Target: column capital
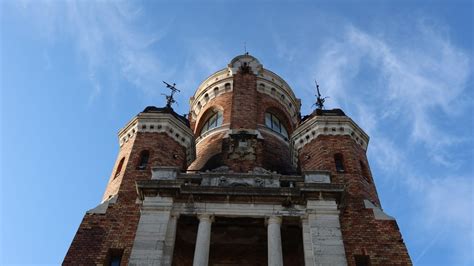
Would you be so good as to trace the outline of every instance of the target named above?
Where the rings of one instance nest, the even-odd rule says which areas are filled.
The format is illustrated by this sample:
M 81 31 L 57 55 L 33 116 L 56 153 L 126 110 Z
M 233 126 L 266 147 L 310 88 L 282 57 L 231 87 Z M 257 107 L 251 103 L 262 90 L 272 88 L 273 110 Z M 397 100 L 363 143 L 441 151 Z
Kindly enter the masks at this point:
M 282 221 L 282 217 L 280 216 L 270 216 L 266 218 L 266 223 L 267 225 L 272 224 L 277 224 L 281 225 Z
M 199 221 L 207 221 L 212 223 L 213 221 L 214 223 L 214 215 L 206 213 L 199 213 L 201 214 L 197 214 L 197 219 L 198 217 Z

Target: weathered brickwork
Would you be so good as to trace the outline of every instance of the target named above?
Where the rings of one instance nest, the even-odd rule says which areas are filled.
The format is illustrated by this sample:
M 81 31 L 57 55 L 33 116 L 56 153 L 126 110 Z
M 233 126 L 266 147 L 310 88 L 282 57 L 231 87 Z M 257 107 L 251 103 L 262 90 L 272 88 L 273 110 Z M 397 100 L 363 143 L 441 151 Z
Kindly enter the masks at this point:
M 232 110 L 229 108 L 232 104 L 232 92 L 227 92 L 217 96 L 217 97 L 213 98 L 208 102 L 204 108 L 199 114 L 196 119 L 190 119 L 191 128 L 195 133 L 196 137 L 198 137 L 202 127 L 205 122 L 208 115 L 210 111 L 217 110 L 221 110 L 223 113 L 223 124 L 230 123 L 231 119 L 231 114 Z
M 282 105 L 281 102 L 277 101 L 273 98 L 272 98 L 267 95 L 261 93 L 257 93 L 257 103 L 258 101 L 257 110 L 257 120 L 259 124 L 265 125 L 265 112 L 269 112 L 277 116 L 284 125 L 287 130 L 288 130 L 288 134 L 291 134 L 297 125 L 291 123 L 291 116 Z
M 138 116 L 119 133 L 121 147 L 101 204 L 85 215 L 63 263 L 65 265 L 108 265 L 111 254 L 121 254 L 121 265 L 192 265 L 199 222 L 214 220 L 211 230 L 203 229 L 200 234 L 210 234 L 210 263 L 239 265 L 255 263 L 262 265 L 279 260 L 266 249 L 270 240 L 273 247 L 280 242 L 283 248 L 282 264 L 288 265 L 340 265 L 356 265 L 355 257 L 369 260 L 371 265 L 412 265 L 395 219 L 383 213 L 366 154 L 369 136 L 340 110 L 318 110 L 302 121 L 299 113 L 300 103 L 287 83 L 271 71 L 265 70 L 257 59 L 247 54 L 234 58 L 226 69 L 217 72 L 206 79 L 192 98 L 189 122 L 169 108 L 148 107 L 142 114 L 146 114 L 148 110 L 156 114 Z M 222 112 L 222 123 L 201 134 L 202 127 L 215 111 Z M 266 111 L 276 117 L 288 132 L 288 137 L 279 132 L 278 121 L 269 127 L 265 122 Z M 279 230 L 269 230 L 264 223 L 272 219 L 272 228 L 280 228 L 282 241 L 276 234 Z M 146 167 L 140 167 L 144 150 L 150 152 Z M 165 133 L 149 131 L 158 128 L 163 129 Z M 206 252 L 200 251 L 198 261 L 204 257 Z
M 63 265 L 87 265 L 106 264 L 109 250 L 114 249 L 123 251 L 122 265 L 126 265 L 130 255 L 140 215 L 140 206 L 136 203 L 137 197 L 135 182 L 139 180 L 151 179 L 151 166 L 173 166 L 184 169 L 186 160 L 186 153 L 184 148 L 164 133 L 138 133 L 121 147 L 117 161 L 112 173 L 111 179 L 104 195 L 104 199 L 118 193 L 116 204 L 110 204 L 105 214 L 86 214 L 83 219 L 64 261 Z M 150 151 L 150 157 L 146 168 L 142 170 L 137 168 L 140 158 L 140 152 L 146 149 Z M 120 160 L 125 157 L 125 159 L 121 173 L 115 177 L 116 169 Z
M 411 261 L 395 220 L 376 220 L 372 209 L 365 208 L 363 200 L 368 199 L 380 207 L 380 204 L 373 179 L 369 169 L 365 151 L 348 136 L 320 136 L 304 147 L 299 154 L 300 167 L 302 171 L 317 170 L 327 170 L 331 172 L 331 182 L 343 184 L 347 187 L 344 200 L 341 204 L 340 222 L 348 265 L 355 265 L 354 255 L 369 255 L 372 265 L 410 265 Z M 336 153 L 342 154 L 344 172 L 337 172 L 334 156 Z M 367 166 L 368 179 L 363 177 L 360 161 Z
M 231 109 L 232 109 L 231 128 L 239 129 L 240 128 L 252 129 L 256 129 L 257 121 L 257 89 L 256 76 L 252 74 L 247 74 L 238 72 L 234 77 L 233 99 Z
M 200 141 L 196 146 L 196 160 L 189 166 L 188 170 L 195 171 L 202 169 L 209 160 L 214 156 L 219 155 L 222 151 L 222 139 L 226 132 L 219 132 L 221 133 L 216 133 L 209 136 Z M 222 158 L 215 158 L 220 162 L 222 161 Z

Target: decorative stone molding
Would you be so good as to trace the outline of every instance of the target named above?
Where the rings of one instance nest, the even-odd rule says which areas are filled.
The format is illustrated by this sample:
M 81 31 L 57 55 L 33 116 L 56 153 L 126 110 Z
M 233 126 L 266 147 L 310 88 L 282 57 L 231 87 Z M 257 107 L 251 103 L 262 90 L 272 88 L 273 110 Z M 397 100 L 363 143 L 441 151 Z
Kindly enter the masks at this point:
M 175 167 L 165 167 L 161 166 L 159 167 L 152 167 L 152 180 L 156 179 L 157 180 L 174 180 L 176 179 L 179 172 L 179 168 Z
M 305 183 L 330 183 L 330 172 L 328 171 L 307 171 L 303 173 L 303 174 L 305 178 Z
M 233 90 L 233 77 L 238 71 L 241 66 L 246 63 L 254 74 L 257 75 L 257 91 L 268 95 L 275 99 L 283 105 L 288 113 L 291 115 L 291 119 L 294 125 L 298 122 L 298 116 L 301 105 L 300 99 L 297 99 L 290 86 L 281 77 L 269 70 L 263 68 L 263 65 L 254 57 L 250 55 L 241 55 L 234 58 L 229 64 L 227 68 L 219 70 L 204 80 L 199 86 L 194 95 L 190 100 L 191 112 L 192 119 L 196 119 L 207 103 L 212 99 L 222 94 Z
M 258 130 L 266 133 L 273 136 L 278 139 L 282 141 L 285 145 L 289 146 L 289 140 L 285 137 L 277 132 L 269 128 L 266 125 L 258 124 L 257 125 Z
M 376 220 L 394 220 L 396 219 L 387 214 L 380 208 L 376 206 L 371 202 L 368 200 L 364 200 L 364 205 L 366 209 L 372 209 Z
M 100 204 L 94 208 L 87 211 L 86 213 L 89 214 L 105 214 L 110 204 L 115 204 L 117 200 L 118 196 L 117 194 L 104 201 Z
M 227 131 L 229 131 L 229 128 L 230 124 L 228 123 L 224 124 L 220 125 L 222 126 L 216 127 L 214 128 L 209 130 L 202 134 L 198 137 L 196 139 L 196 145 L 204 139 L 208 137 L 209 136 L 216 134 L 220 132 Z
M 230 70 L 231 75 L 235 75 L 239 70 L 242 66 L 247 65 L 253 73 L 257 75 L 263 71 L 263 67 L 259 60 L 252 56 L 247 54 L 245 54 L 236 57 L 232 59 L 228 66 L 229 72 Z
M 201 186 L 229 187 L 257 187 L 276 188 L 280 188 L 279 179 L 274 177 L 267 178 L 257 177 L 232 177 L 224 175 L 214 177 L 210 176 L 202 178 Z
M 195 159 L 195 141 L 193 132 L 190 128 L 170 113 L 142 113 L 139 114 L 124 127 L 118 134 L 120 146 L 121 146 L 132 138 L 136 133 L 140 132 L 161 133 L 165 133 L 186 149 L 186 157 L 188 165 Z
M 257 91 L 261 93 L 265 94 L 271 97 L 280 103 L 290 115 L 291 120 L 293 124 L 297 124 L 298 120 L 298 116 L 301 104 L 301 101 L 295 97 L 292 90 L 287 83 L 273 73 L 267 70 L 264 70 L 262 75 L 257 76 Z
M 209 101 L 218 96 L 224 93 L 231 92 L 233 89 L 233 81 L 232 77 L 227 77 L 220 79 L 217 76 L 215 82 L 210 83 L 209 85 L 202 88 L 200 87 L 194 96 L 190 98 L 190 102 L 191 114 L 192 119 L 197 119 L 197 118 L 202 110 L 205 110 L 205 107 Z
M 299 126 L 293 133 L 290 138 L 290 144 L 291 146 L 290 150 L 292 154 L 292 162 L 295 167 L 298 162 L 298 154 L 301 148 L 302 148 L 320 135 L 345 135 L 349 136 L 366 151 L 369 141 L 369 137 L 353 120 L 346 116 L 314 116 Z

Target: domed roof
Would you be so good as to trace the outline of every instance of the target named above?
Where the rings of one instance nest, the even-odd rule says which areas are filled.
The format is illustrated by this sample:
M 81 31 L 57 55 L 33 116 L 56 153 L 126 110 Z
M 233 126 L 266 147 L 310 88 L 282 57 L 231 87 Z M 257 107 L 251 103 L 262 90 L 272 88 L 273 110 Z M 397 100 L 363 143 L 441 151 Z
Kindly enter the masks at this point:
M 263 66 L 262 65 L 257 58 L 253 57 L 247 53 L 245 54 L 234 57 L 231 61 L 228 66 L 232 74 L 235 74 L 240 67 L 244 66 L 244 65 L 249 67 L 254 74 L 258 74 L 263 70 Z

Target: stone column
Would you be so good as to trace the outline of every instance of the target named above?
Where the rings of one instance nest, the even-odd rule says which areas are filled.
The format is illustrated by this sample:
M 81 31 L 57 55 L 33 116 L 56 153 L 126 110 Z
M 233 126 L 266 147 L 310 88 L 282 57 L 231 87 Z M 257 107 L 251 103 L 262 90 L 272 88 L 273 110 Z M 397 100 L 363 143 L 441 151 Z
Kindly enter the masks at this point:
M 210 245 L 211 230 L 211 226 L 213 219 L 212 215 L 206 214 L 198 215 L 199 220 L 199 224 L 196 242 L 195 250 L 194 255 L 193 266 L 208 266 L 209 255 Z
M 268 246 L 268 266 L 282 266 L 283 264 L 282 248 L 281 241 L 281 231 L 280 226 L 281 228 L 282 217 L 273 216 L 268 218 L 267 222 Z

